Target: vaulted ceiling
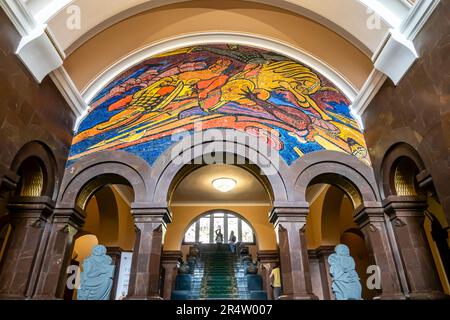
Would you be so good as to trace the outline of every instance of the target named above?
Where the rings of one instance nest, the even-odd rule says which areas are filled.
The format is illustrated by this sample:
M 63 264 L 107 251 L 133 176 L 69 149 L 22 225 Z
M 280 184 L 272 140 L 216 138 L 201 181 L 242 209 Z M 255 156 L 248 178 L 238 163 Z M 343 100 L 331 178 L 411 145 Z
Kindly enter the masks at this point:
M 417 57 L 413 42 L 416 34 L 439 0 L 267 0 L 231 0 L 221 1 L 199 0 L 194 1 L 168 0 L 4 0 L 1 4 L 23 37 L 17 53 L 39 83 L 49 73 L 77 116 L 85 112 L 90 100 L 112 79 L 120 73 L 152 55 L 181 47 L 209 43 L 232 43 L 254 46 L 282 53 L 307 65 L 322 73 L 339 87 L 353 103 L 356 114 L 361 114 L 370 99 L 388 75 L 396 84 Z M 47 57 L 46 61 L 36 59 L 36 50 Z

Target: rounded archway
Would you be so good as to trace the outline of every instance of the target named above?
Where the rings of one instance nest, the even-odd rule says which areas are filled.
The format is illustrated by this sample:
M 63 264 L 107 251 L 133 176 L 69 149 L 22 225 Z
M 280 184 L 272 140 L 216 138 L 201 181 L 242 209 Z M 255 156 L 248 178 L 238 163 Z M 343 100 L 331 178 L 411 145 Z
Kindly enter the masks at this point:
M 6 208 L 0 214 L 0 284 L 1 290 L 0 295 L 15 297 L 31 297 L 36 285 L 36 277 L 29 277 L 21 279 L 19 284 L 11 281 L 15 276 L 15 272 L 19 269 L 28 274 L 35 274 L 40 270 L 39 262 L 42 257 L 45 246 L 45 230 L 50 224 L 50 218 L 54 208 L 59 185 L 59 179 L 58 170 L 53 153 L 47 145 L 39 141 L 32 141 L 27 143 L 18 151 L 10 165 L 10 171 L 16 175 L 17 180 L 7 188 L 2 188 L 2 203 Z
M 83 209 L 85 216 L 85 221 L 83 225 L 74 236 L 70 265 L 79 267 L 78 275 L 83 269 L 83 261 L 91 255 L 94 246 L 98 245 L 102 245 L 106 247 L 107 253 L 112 259 L 115 266 L 115 273 L 113 279 L 113 285 L 110 294 L 110 299 L 116 299 L 124 293 L 127 293 L 129 278 L 123 278 L 123 269 L 130 267 L 121 265 L 122 257 L 132 253 L 136 236 L 134 224 L 134 220 L 130 212 L 134 197 L 134 193 L 132 187 L 128 184 L 118 184 L 118 179 L 109 179 L 106 177 L 102 177 L 103 185 L 99 186 L 95 181 L 96 187 L 85 185 L 79 196 L 84 197 L 83 190 L 88 189 L 90 195 L 88 199 L 83 199 L 84 204 Z M 77 290 L 67 286 L 65 291 L 64 298 L 70 300 L 77 299 Z M 83 203 L 77 200 L 77 203 Z
M 54 156 L 49 148 L 44 144 L 38 141 L 33 141 L 26 144 L 19 150 L 11 164 L 11 170 L 17 174 L 20 178 L 14 196 L 33 197 L 46 196 L 53 200 L 54 200 L 58 192 L 59 182 L 59 173 Z
M 191 226 L 193 221 L 206 212 L 216 211 L 225 214 L 234 213 L 240 216 L 254 228 L 256 236 L 260 240 L 258 244 L 260 250 L 276 250 L 276 242 L 273 228 L 268 219 L 268 214 L 272 206 L 271 186 L 267 184 L 267 178 L 262 176 L 256 176 L 255 168 L 248 164 L 242 166 L 223 164 L 193 165 L 184 167 L 176 176 L 169 193 L 169 205 L 173 219 L 167 230 L 164 243 L 164 250 L 180 250 L 186 230 Z M 232 179 L 237 183 L 233 189 L 227 192 L 222 192 L 214 188 L 213 181 L 220 178 Z M 207 242 L 213 242 L 210 238 Z M 259 249 L 255 248 L 254 253 Z M 224 239 L 228 239 L 227 234 Z M 238 235 L 238 241 L 241 240 Z
M 87 157 L 73 165 L 66 172 L 59 197 L 58 206 L 55 213 L 52 233 L 64 231 L 59 238 L 50 236 L 47 246 L 48 253 L 44 265 L 53 259 L 61 259 L 62 263 L 42 272 L 44 276 L 40 280 L 37 296 L 55 295 L 62 298 L 67 287 L 66 282 L 68 276 L 65 269 L 70 265 L 74 247 L 74 238 L 80 235 L 93 234 L 98 238 L 99 242 L 107 247 L 108 252 L 113 258 L 116 269 L 114 285 L 128 286 L 128 279 L 120 284 L 117 283 L 117 277 L 120 271 L 119 264 L 123 254 L 132 251 L 138 255 L 133 260 L 139 260 L 139 245 L 143 242 L 134 240 L 142 235 L 141 229 L 135 228 L 136 222 L 131 213 L 135 203 L 145 206 L 150 175 L 148 165 L 138 157 L 119 151 L 101 155 L 96 155 L 95 158 Z M 52 273 L 60 280 L 57 282 L 46 288 L 47 274 Z M 58 251 L 51 248 L 63 246 L 67 252 L 60 257 Z M 114 298 L 116 288 L 113 287 L 110 294 Z M 130 290 L 134 290 L 136 285 L 130 283 Z M 122 288 L 117 288 L 122 293 Z M 131 272 L 137 272 L 134 268 Z M 66 295 L 70 298 L 74 295 Z M 47 293 L 52 290 L 56 291 Z M 134 278 L 130 277 L 130 281 Z
M 202 283 L 202 291 L 195 284 L 189 293 L 190 296 L 200 298 L 219 298 L 226 299 L 233 298 L 248 299 L 251 295 L 247 288 L 247 278 L 245 274 L 249 261 L 256 261 L 262 252 L 274 252 L 277 248 L 275 233 L 272 225 L 269 221 L 269 213 L 272 207 L 272 187 L 269 183 L 267 177 L 262 176 L 256 166 L 250 163 L 238 165 L 222 163 L 209 164 L 186 165 L 174 176 L 168 196 L 172 219 L 165 234 L 163 255 L 176 254 L 183 260 L 188 262 L 192 272 L 192 283 Z M 220 180 L 233 181 L 231 187 L 223 189 L 214 182 Z M 262 277 L 258 276 L 258 289 L 263 292 Z M 173 272 L 170 264 L 163 262 L 166 272 Z M 176 298 L 177 292 L 167 288 L 167 298 L 172 293 Z M 219 279 L 227 279 L 220 283 Z M 219 266 L 219 262 L 224 266 Z
M 362 295 L 362 299 L 371 299 L 380 293 L 379 291 L 369 290 L 366 285 L 367 276 L 367 267 L 373 264 L 373 259 L 370 258 L 363 234 L 359 226 L 355 223 L 353 215 L 355 211 L 355 203 L 361 203 L 361 200 L 352 199 L 357 193 L 351 195 L 338 184 L 331 184 L 331 182 L 339 182 L 339 179 L 334 179 L 328 180 L 324 177 L 318 180 L 322 183 L 314 183 L 313 179 L 307 190 L 307 200 L 309 204 L 309 212 L 306 223 L 306 234 L 309 255 L 310 257 L 310 267 L 312 272 L 313 292 L 321 299 L 334 299 L 334 295 L 331 288 L 332 279 L 328 273 L 322 270 L 329 270 L 328 256 L 333 252 L 336 245 L 340 244 L 344 244 L 348 246 L 350 250 L 350 256 L 355 260 L 356 270 L 363 288 Z
M 450 253 L 448 241 L 448 222 L 433 183 L 433 177 L 429 174 L 423 161 L 417 151 L 410 145 L 406 143 L 398 143 L 390 147 L 382 162 L 381 173 L 383 180 L 383 190 L 385 197 L 384 203 L 391 221 L 402 261 L 404 265 L 411 265 L 410 259 L 417 261 L 416 268 L 410 268 L 405 276 L 407 280 L 411 297 L 421 298 L 426 297 L 438 297 L 442 295 L 442 291 L 449 295 L 450 289 L 449 281 L 450 273 Z M 414 256 L 409 256 L 409 252 L 415 252 Z
M 334 299 L 331 285 L 332 280 L 327 270 L 329 269 L 328 256 L 333 253 L 335 246 L 345 239 L 353 239 L 355 243 L 349 241 L 350 253 L 355 260 L 359 277 L 363 287 L 367 276 L 364 267 L 374 262 L 372 245 L 367 237 L 362 238 L 365 246 L 361 247 L 360 239 L 344 236 L 348 230 L 360 230 L 360 235 L 368 231 L 362 232 L 360 222 L 355 220 L 355 213 L 359 212 L 367 206 L 378 205 L 381 212 L 380 196 L 377 192 L 375 178 L 371 168 L 356 158 L 344 154 L 331 151 L 321 151 L 312 154 L 306 155 L 295 165 L 298 172 L 295 182 L 296 200 L 309 205 L 305 231 L 309 256 L 309 264 L 311 275 L 313 293 L 321 299 Z M 377 291 L 370 292 L 363 289 L 363 298 L 369 299 L 380 293 Z M 355 259 L 353 247 L 362 252 L 365 259 Z

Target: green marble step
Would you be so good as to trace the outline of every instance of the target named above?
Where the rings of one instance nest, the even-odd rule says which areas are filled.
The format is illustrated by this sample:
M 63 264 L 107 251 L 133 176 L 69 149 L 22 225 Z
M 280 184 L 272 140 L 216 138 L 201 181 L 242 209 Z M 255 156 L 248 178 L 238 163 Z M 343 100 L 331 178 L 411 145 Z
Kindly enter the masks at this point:
M 244 275 L 244 265 L 237 254 L 229 252 L 229 248 L 226 244 L 221 246 L 213 245 L 201 245 L 200 253 L 193 273 L 191 299 L 230 299 L 248 299 L 249 296 Z

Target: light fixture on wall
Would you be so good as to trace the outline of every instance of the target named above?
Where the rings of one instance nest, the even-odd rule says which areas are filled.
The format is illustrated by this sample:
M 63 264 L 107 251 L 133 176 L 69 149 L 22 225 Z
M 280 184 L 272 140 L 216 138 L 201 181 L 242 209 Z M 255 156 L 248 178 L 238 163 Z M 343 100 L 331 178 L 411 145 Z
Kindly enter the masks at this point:
M 219 178 L 212 181 L 212 184 L 214 188 L 221 192 L 228 192 L 235 188 L 236 184 L 237 184 L 236 180 L 229 178 Z

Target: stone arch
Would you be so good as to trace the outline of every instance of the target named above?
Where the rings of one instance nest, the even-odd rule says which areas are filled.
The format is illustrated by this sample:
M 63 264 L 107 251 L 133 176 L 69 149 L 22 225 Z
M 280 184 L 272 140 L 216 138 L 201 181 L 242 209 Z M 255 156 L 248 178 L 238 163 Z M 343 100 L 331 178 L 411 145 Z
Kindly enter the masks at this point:
M 299 172 L 294 183 L 295 193 L 295 201 L 302 202 L 306 202 L 306 189 L 309 185 L 317 183 L 326 183 L 337 186 L 350 196 L 355 209 L 365 202 L 374 202 L 379 201 L 376 184 L 372 169 L 353 156 L 338 152 L 325 150 L 312 153 L 306 155 L 296 162 L 291 168 L 292 172 Z
M 286 202 L 292 193 L 292 190 L 287 189 L 286 176 L 289 172 L 289 168 L 285 162 L 278 156 L 278 152 L 272 149 L 269 150 L 268 155 L 261 153 L 260 150 L 250 143 L 228 139 L 217 140 L 211 139 L 204 139 L 202 134 L 207 134 L 199 132 L 186 137 L 181 141 L 173 146 L 160 156 L 153 166 L 152 169 L 153 184 L 150 189 L 150 194 L 153 194 L 153 202 L 157 204 L 166 204 L 170 193 L 171 184 L 174 180 L 179 172 L 188 164 L 192 164 L 196 159 L 199 160 L 213 152 L 220 154 L 236 155 L 256 166 L 261 170 L 261 174 L 266 176 L 273 194 L 273 202 Z M 228 137 L 227 134 L 236 135 L 241 135 L 241 133 L 237 133 L 230 130 L 214 130 L 220 133 L 222 137 Z M 250 138 L 245 133 L 241 137 Z
M 382 184 L 381 191 L 385 197 L 392 195 L 409 196 L 417 195 L 417 186 L 416 175 L 426 169 L 423 161 L 418 152 L 410 144 L 402 142 L 391 146 L 386 153 L 381 165 L 381 172 Z
M 403 265 L 407 266 L 411 264 L 409 258 L 417 262 L 417 269 L 405 271 L 405 275 L 410 296 L 419 298 L 437 297 L 441 296 L 447 279 L 443 274 L 448 273 L 450 257 L 448 253 L 448 247 L 446 238 L 443 242 L 445 249 L 441 250 L 436 246 L 441 243 L 431 235 L 441 233 L 442 227 L 438 219 L 429 211 L 432 198 L 436 199 L 436 203 L 440 210 L 436 211 L 440 216 L 440 221 L 445 221 L 447 217 L 440 202 L 431 175 L 424 164 L 429 163 L 430 154 L 422 151 L 426 146 L 412 144 L 405 142 L 400 142 L 391 145 L 387 150 L 380 166 L 381 184 L 380 188 L 383 195 L 383 201 L 386 212 L 390 219 L 393 229 L 396 242 Z M 432 226 L 433 219 L 435 224 Z
M 17 195 L 22 196 L 34 196 L 32 197 L 46 196 L 54 200 L 55 200 L 57 196 L 59 183 L 58 178 L 58 170 L 55 158 L 49 147 L 40 141 L 32 141 L 25 144 L 17 153 L 11 164 L 11 171 L 22 176 L 17 186 Z
M 141 203 L 145 203 L 149 196 L 148 189 L 148 183 L 151 179 L 151 173 L 150 168 L 146 162 L 139 157 L 124 151 L 107 151 L 90 156 L 89 155 L 67 168 L 60 194 L 59 201 L 60 206 L 66 206 L 72 208 L 77 206 L 83 209 L 89 199 L 98 189 L 106 184 L 116 183 L 121 184 L 128 184 L 133 188 L 134 194 L 134 202 Z

